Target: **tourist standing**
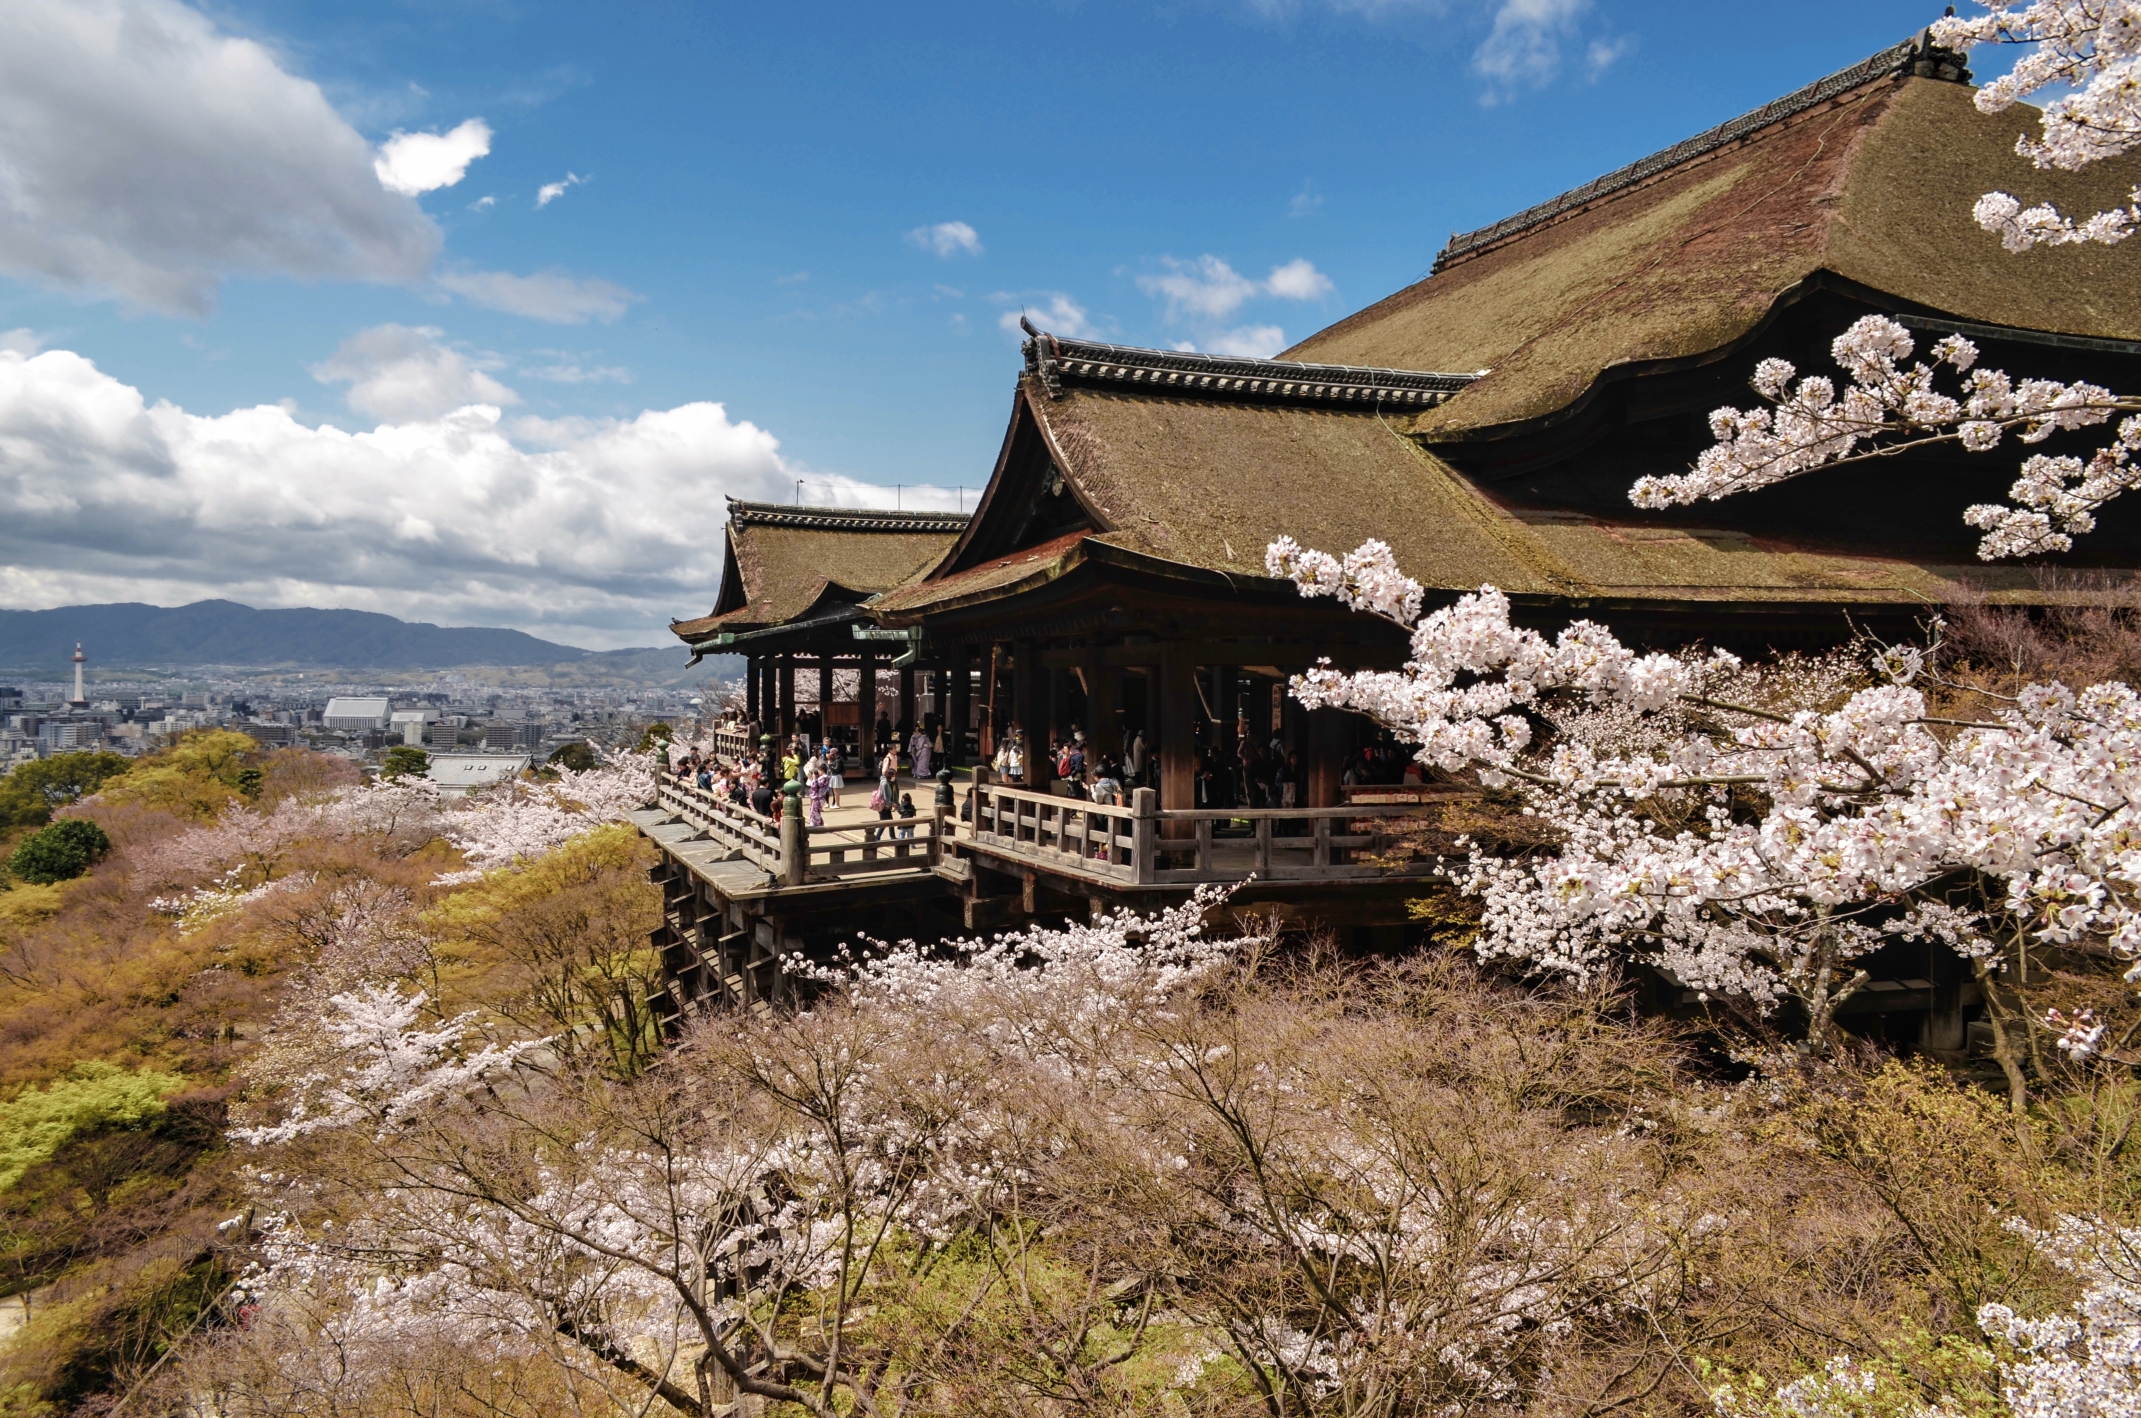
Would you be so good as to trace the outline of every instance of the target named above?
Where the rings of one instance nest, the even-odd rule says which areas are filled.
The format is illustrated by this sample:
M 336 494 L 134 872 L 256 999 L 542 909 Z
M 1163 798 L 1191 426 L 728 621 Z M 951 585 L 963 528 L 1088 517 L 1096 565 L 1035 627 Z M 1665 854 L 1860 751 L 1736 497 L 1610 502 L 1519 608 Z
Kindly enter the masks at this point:
M 934 747 L 928 734 L 918 729 L 910 740 L 908 746 L 912 767 L 913 778 L 917 781 L 922 781 L 932 776 Z
M 808 808 L 808 822 L 811 827 L 821 828 L 825 826 L 824 811 L 832 790 L 832 778 L 820 759 L 811 762 L 806 789 Z

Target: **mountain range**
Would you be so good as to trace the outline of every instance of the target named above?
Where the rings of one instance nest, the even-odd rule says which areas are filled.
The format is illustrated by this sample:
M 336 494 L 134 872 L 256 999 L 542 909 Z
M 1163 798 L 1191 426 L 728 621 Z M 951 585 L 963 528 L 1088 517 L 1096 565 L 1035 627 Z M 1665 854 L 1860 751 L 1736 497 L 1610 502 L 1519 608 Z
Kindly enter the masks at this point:
M 356 610 L 300 608 L 262 610 L 225 600 L 208 600 L 171 608 L 135 603 L 84 605 L 32 611 L 0 610 L 0 672 L 57 680 L 69 676 L 75 643 L 82 642 L 94 670 L 171 673 L 203 667 L 262 671 L 295 670 L 432 671 L 481 667 L 496 670 L 548 670 L 551 678 L 590 683 L 615 679 L 654 684 L 680 683 L 740 673 L 740 668 L 707 661 L 687 672 L 688 652 L 679 646 L 592 652 L 503 628 L 445 627 Z

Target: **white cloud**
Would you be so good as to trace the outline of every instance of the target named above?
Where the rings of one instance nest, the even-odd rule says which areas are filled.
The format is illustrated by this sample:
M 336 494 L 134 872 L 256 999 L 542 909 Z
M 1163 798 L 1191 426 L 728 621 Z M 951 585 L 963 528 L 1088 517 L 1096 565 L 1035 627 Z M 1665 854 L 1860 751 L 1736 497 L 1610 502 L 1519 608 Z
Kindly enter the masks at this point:
M 416 282 L 428 272 L 441 243 L 438 230 L 411 199 L 381 187 L 370 146 L 329 104 L 316 85 L 285 72 L 263 45 L 228 35 L 176 0 L 8 0 L 0 61 L 0 272 L 74 291 L 113 295 L 150 311 L 200 314 L 211 308 L 222 279 L 233 272 Z
M 1022 316 L 1030 318 L 1037 327 L 1049 333 L 1076 338 L 1096 338 L 1102 333 L 1089 318 L 1086 309 L 1063 293 L 1047 293 L 1047 304 L 1037 310 L 1030 307 L 1002 311 L 998 321 L 1000 328 L 1015 334 L 1023 335 L 1020 322 Z M 1000 293 L 991 298 L 999 302 L 1018 298 Z
M 44 347 L 45 341 L 32 330 L 26 327 L 0 331 L 0 351 L 28 356 L 38 354 Z
M 1222 259 L 1208 254 L 1187 262 L 1170 257 L 1162 258 L 1166 271 L 1137 277 L 1139 288 L 1165 300 L 1164 318 L 1169 322 L 1189 322 L 1193 327 L 1210 325 L 1228 318 L 1249 300 L 1264 297 L 1306 301 L 1328 295 L 1335 289 L 1331 281 L 1304 257 L 1274 267 L 1266 280 L 1258 281 L 1243 276 Z M 1208 345 L 1217 351 L 1220 342 L 1269 343 L 1262 336 L 1278 337 L 1276 326 L 1248 326 L 1236 331 L 1219 331 L 1206 335 Z
M 395 131 L 382 146 L 374 165 L 379 182 L 390 191 L 414 195 L 456 185 L 462 180 L 470 163 L 489 154 L 493 132 L 481 118 L 470 118 L 445 134 Z
M 450 624 L 508 624 L 583 644 L 656 644 L 668 617 L 704 613 L 719 581 L 726 493 L 759 500 L 792 500 L 797 472 L 771 434 L 706 401 L 620 419 L 504 420 L 495 408 L 474 407 L 359 433 L 305 426 L 275 404 L 208 417 L 144 397 L 71 351 L 0 356 L 0 554 L 0 604 L 25 606 L 136 599 L 168 604 L 220 595 L 257 605 L 351 606 Z M 890 490 L 812 473 L 812 499 L 890 505 Z
M 465 271 L 440 273 L 436 284 L 482 307 L 534 319 L 563 324 L 582 324 L 591 319 L 607 323 L 622 316 L 630 305 L 645 297 L 605 280 L 576 278 L 560 271 L 541 272 L 524 277 L 503 272 Z
M 1299 218 L 1311 215 L 1324 204 L 1325 197 L 1313 191 L 1313 182 L 1305 182 L 1302 189 L 1291 200 L 1288 207 L 1288 217 Z
M 1623 36 L 1608 40 L 1604 38 L 1593 40 L 1586 50 L 1585 64 L 1587 77 L 1594 80 L 1633 48 L 1633 39 Z
M 525 367 L 517 371 L 523 376 L 564 384 L 607 383 L 631 383 L 633 378 L 631 370 L 626 367 L 585 365 L 561 357 L 560 362 L 548 365 Z
M 538 189 L 536 206 L 539 210 L 563 195 L 568 188 L 582 183 L 587 180 L 569 171 L 564 179 L 544 185 Z
M 1577 22 L 1589 8 L 1589 0 L 1503 0 L 1489 35 L 1473 56 L 1472 69 L 1496 85 L 1485 98 L 1490 104 L 1516 88 L 1537 88 L 1553 80 L 1560 73 L 1562 44 L 1572 37 Z
M 1297 259 L 1273 268 L 1264 288 L 1275 297 L 1306 301 L 1333 293 L 1334 284 L 1305 258 Z
M 488 211 L 496 205 L 496 196 L 488 194 L 468 204 L 467 210 L 475 212 Z
M 1254 358 L 1270 358 L 1286 347 L 1288 342 L 1281 327 L 1274 325 L 1250 325 L 1223 332 L 1209 339 L 1205 347 L 1208 352 L 1220 355 Z
M 347 402 L 354 411 L 387 422 L 407 422 L 435 418 L 467 405 L 518 405 L 520 395 L 484 372 L 501 364 L 495 357 L 470 355 L 442 344 L 443 331 L 434 327 L 410 327 L 389 323 L 363 330 L 344 341 L 335 353 L 309 370 L 322 383 L 348 383 Z
M 950 221 L 913 229 L 906 235 L 909 242 L 925 250 L 931 250 L 940 257 L 947 258 L 960 253 L 979 256 L 983 250 L 976 229 L 964 221 Z
M 1223 319 L 1260 290 L 1257 283 L 1237 274 L 1225 260 L 1206 254 L 1189 263 L 1170 257 L 1161 258 L 1168 271 L 1155 275 L 1138 276 L 1137 286 L 1148 294 L 1163 296 L 1167 303 L 1167 319 L 1174 320 L 1189 315 Z

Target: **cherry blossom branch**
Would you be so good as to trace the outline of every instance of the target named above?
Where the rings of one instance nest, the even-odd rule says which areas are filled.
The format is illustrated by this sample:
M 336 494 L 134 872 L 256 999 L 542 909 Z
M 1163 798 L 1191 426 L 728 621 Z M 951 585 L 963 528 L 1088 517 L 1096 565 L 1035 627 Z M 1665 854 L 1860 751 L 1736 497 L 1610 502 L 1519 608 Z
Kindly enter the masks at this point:
M 1975 453 L 1992 450 L 2012 431 L 2023 443 L 2039 443 L 2056 433 L 2106 423 L 2116 414 L 2141 414 L 2141 398 L 2118 396 L 2094 384 L 2037 379 L 2015 380 L 2003 372 L 1976 368 L 1978 349 L 1959 334 L 1937 341 L 1931 361 L 1908 364 L 1916 343 L 1901 323 L 1872 314 L 1858 320 L 1832 343 L 1831 353 L 1851 378 L 1841 395 L 1827 376 L 1798 377 L 1796 366 L 1779 358 L 1759 362 L 1752 383 L 1767 407 L 1716 409 L 1709 418 L 1715 442 L 1687 473 L 1638 478 L 1629 493 L 1632 504 L 1657 509 L 1719 499 L 1792 479 L 1819 469 L 1950 443 Z M 2141 417 L 2120 422 L 2112 441 L 2087 459 L 2039 454 L 2029 457 L 2008 493 L 2014 505 L 1980 504 L 1967 509 L 1964 521 L 1984 532 L 1978 556 L 1988 560 L 2070 549 L 2073 537 L 2095 529 L 2095 512 L 2141 480 L 2133 455 L 2141 446 Z M 1950 369 L 1959 384 L 1952 395 L 1935 384 Z

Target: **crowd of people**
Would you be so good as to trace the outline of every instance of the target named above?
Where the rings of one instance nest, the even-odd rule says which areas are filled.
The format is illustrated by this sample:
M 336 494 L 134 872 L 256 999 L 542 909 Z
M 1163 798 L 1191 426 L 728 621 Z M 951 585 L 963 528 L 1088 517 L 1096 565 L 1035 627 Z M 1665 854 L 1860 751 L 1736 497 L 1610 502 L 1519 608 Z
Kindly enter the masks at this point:
M 808 825 L 824 827 L 826 810 L 843 808 L 848 754 L 842 745 L 798 735 L 758 755 L 727 761 L 715 753 L 688 746 L 671 752 L 671 772 L 717 798 L 777 823 L 785 811 L 783 784 L 797 782 Z M 1122 754 L 1095 751 L 1078 725 L 1037 745 L 1014 720 L 996 737 L 990 766 L 997 781 L 1037 788 L 1056 785 L 1070 797 L 1105 805 L 1124 805 L 1135 788 L 1157 786 L 1158 760 L 1140 727 L 1126 730 Z M 1265 738 L 1239 721 L 1230 746 L 1200 736 L 1193 778 L 1195 808 L 1288 809 L 1309 803 L 1307 772 L 1301 753 L 1275 731 Z M 896 725 L 881 711 L 874 727 L 882 753 L 868 767 L 875 782 L 867 806 L 882 822 L 916 816 L 914 793 L 900 789 L 903 777 L 916 786 L 929 783 L 947 761 L 946 728 L 935 715 Z M 1346 786 L 1420 782 L 1422 768 L 1400 744 L 1377 740 L 1349 753 L 1340 779 Z M 898 830 L 911 837 L 912 825 Z

